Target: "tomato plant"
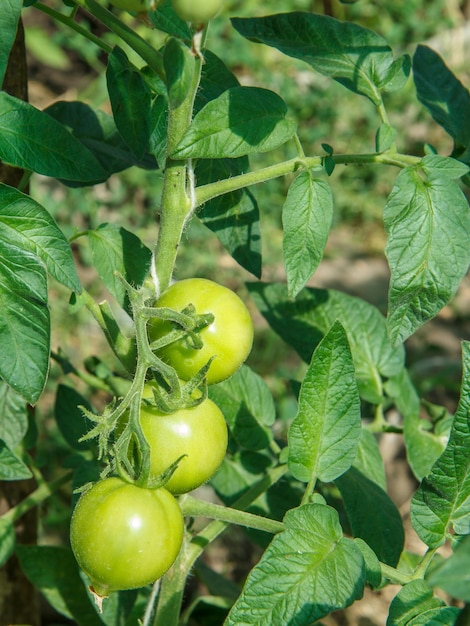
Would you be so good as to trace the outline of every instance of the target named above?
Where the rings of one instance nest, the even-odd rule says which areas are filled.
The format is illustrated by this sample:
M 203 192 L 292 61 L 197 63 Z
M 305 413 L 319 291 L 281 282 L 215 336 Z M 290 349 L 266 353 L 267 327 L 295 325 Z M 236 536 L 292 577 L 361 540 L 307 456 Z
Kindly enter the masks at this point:
M 451 49 L 466 25 L 468 3 L 416 0 L 406 3 L 282 1 L 282 8 L 252 1 L 226 3 L 215 0 L 114 1 L 130 15 L 96 0 L 10 0 L 2 5 L 0 49 L 0 518 L 0 614 L 4 623 L 41 624 L 35 589 L 61 615 L 80 626 L 203 626 L 207 624 L 275 626 L 333 623 L 355 603 L 361 620 L 394 626 L 425 623 L 458 626 L 468 623 L 470 554 L 470 350 L 465 283 L 470 262 L 470 95 L 452 53 L 447 63 L 432 47 L 446 29 Z M 63 97 L 28 96 L 27 63 L 34 56 L 32 88 L 49 72 L 37 70 L 43 63 L 59 65 L 53 76 L 72 77 Z M 87 590 L 89 579 L 99 595 L 110 593 L 100 613 Z M 395 475 L 408 476 L 406 493 L 397 494 Z M 371 279 L 364 274 L 376 260 L 385 271 Z M 366 610 L 379 599 L 382 609 L 377 619 Z M 444 326 L 453 341 L 439 343 Z M 217 567 L 221 547 L 227 567 Z
M 183 519 L 179 506 L 171 494 L 164 488 L 153 490 L 145 489 L 129 484 L 118 478 L 108 478 L 97 483 L 81 495 L 73 513 L 70 530 L 71 545 L 78 562 L 90 579 L 94 592 L 100 596 L 105 596 L 114 591 L 138 588 L 153 582 L 162 576 L 174 562 L 181 548 L 183 536 Z
M 246 359 L 251 349 L 253 340 L 253 326 L 250 314 L 246 306 L 236 294 L 227 288 L 212 281 L 198 278 L 191 278 L 174 283 L 161 295 L 156 304 L 157 308 L 165 307 L 182 311 L 189 305 L 193 305 L 198 314 L 213 314 L 214 320 L 199 332 L 203 345 L 200 349 L 195 348 L 191 337 L 186 336 L 158 350 L 157 354 L 165 361 L 175 368 L 180 377 L 187 380 L 193 376 L 213 358 L 206 376 L 208 384 L 217 383 L 234 374 Z M 150 336 L 152 340 L 157 340 L 168 334 L 172 328 L 171 322 L 155 319 L 150 326 Z

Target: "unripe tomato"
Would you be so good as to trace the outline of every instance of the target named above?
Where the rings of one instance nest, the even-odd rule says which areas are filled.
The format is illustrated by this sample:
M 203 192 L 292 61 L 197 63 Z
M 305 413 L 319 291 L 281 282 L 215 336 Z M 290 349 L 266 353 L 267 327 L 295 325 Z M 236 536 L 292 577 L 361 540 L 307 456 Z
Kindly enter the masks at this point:
M 160 307 L 168 307 L 180 312 L 191 303 L 195 308 L 197 314 L 213 313 L 214 321 L 199 333 L 204 345 L 201 349 L 194 349 L 187 338 L 181 339 L 159 350 L 157 355 L 174 368 L 182 380 L 188 380 L 198 372 L 210 359 L 214 357 L 207 374 L 207 383 L 211 384 L 219 382 L 229 377 L 236 372 L 246 359 L 251 350 L 253 339 L 253 325 L 248 309 L 240 298 L 231 290 L 210 280 L 198 278 L 190 278 L 174 283 L 161 295 L 155 306 Z M 172 323 L 154 318 L 149 324 L 149 336 L 152 341 L 162 337 L 172 330 Z
M 226 453 L 228 436 L 226 423 L 222 413 L 215 403 L 208 398 L 194 407 L 183 408 L 169 414 L 163 413 L 155 407 L 142 404 L 140 414 L 140 424 L 150 447 L 150 478 L 156 478 L 180 457 L 184 455 L 170 479 L 164 487 L 174 494 L 182 494 L 193 490 L 209 480 L 219 467 Z M 152 383 L 147 383 L 143 396 L 152 398 Z
M 223 6 L 225 0 L 172 0 L 173 9 L 180 18 L 186 21 L 197 25 L 206 23 L 215 17 L 219 13 Z
M 119 478 L 113 477 L 98 482 L 81 495 L 72 515 L 70 531 L 71 546 L 79 565 L 92 581 L 93 589 L 98 596 L 106 596 L 112 591 L 138 588 L 154 582 L 164 574 L 174 562 L 181 548 L 183 535 L 183 518 L 180 508 L 173 496 L 164 488 L 149 490 L 125 482 Z

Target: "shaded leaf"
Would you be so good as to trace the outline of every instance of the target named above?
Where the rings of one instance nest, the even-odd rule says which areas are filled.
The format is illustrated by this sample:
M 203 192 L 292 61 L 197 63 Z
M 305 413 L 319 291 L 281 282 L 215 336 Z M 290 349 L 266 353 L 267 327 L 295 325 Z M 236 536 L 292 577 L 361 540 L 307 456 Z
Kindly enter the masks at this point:
M 468 442 L 470 435 L 470 343 L 462 342 L 464 370 L 459 404 L 455 415 L 447 447 L 434 465 L 430 473 L 422 482 L 411 502 L 411 519 L 414 528 L 424 543 L 431 547 L 437 547 L 443 544 L 452 529 L 457 534 L 465 535 L 470 533 L 470 456 L 468 452 Z
M 102 177 L 106 177 L 106 173 L 93 155 L 59 123 L 47 114 L 20 100 L 4 92 L 0 92 L 0 158 L 6 163 L 45 175 L 61 179 L 68 179 L 73 181 L 92 182 Z
M 241 595 L 233 607 L 226 621 L 226 626 L 270 626 L 277 624 L 305 625 L 312 623 L 336 609 L 343 608 L 362 596 L 365 583 L 365 568 L 361 552 L 351 540 L 344 538 L 336 511 L 329 507 L 317 504 L 309 504 L 290 511 L 285 516 L 285 531 L 276 535 L 256 566 L 251 570 Z
M 172 154 L 172 158 L 234 158 L 257 152 L 264 152 L 274 149 L 289 140 L 295 132 L 295 123 L 286 118 L 287 109 L 283 100 L 272 91 L 255 87 L 240 87 L 227 88 L 218 98 L 209 102 L 196 114 L 191 125 Z
M 356 455 L 356 450 L 361 431 L 360 404 L 350 349 L 344 329 L 339 322 L 335 323 L 316 348 L 301 387 L 298 412 L 288 431 L 289 453 L 289 470 L 299 480 L 308 482 L 314 477 L 326 482 L 334 480 L 350 467 Z
M 373 549 L 379 560 L 393 567 L 397 566 L 404 544 L 404 531 L 400 513 L 386 492 L 376 483 L 365 476 L 355 467 L 351 467 L 348 471 L 336 479 L 335 483 L 340 490 L 354 537 L 361 538 Z
M 36 588 L 40 591 L 55 610 L 69 619 L 74 619 L 79 626 L 103 626 L 103 622 L 98 616 L 90 600 L 79 574 L 79 570 L 71 550 L 62 547 L 42 546 L 25 546 L 17 546 L 17 554 L 23 571 Z
M 284 261 L 286 269 L 289 296 L 295 297 L 313 274 L 322 259 L 333 217 L 333 196 L 329 185 L 325 181 L 316 179 L 310 170 L 299 174 L 290 185 L 282 211 Z
M 249 190 L 240 190 L 226 194 L 209 201 L 199 210 L 197 215 L 206 226 L 215 233 L 221 242 L 234 259 L 243 267 L 259 278 L 261 274 L 261 237 L 259 208 L 255 198 Z M 248 163 L 246 158 L 236 159 L 205 159 L 197 162 L 196 171 L 197 182 L 202 185 L 239 174 L 248 169 Z
M 233 18 L 232 23 L 236 30 L 249 40 L 275 47 L 285 54 L 306 62 L 321 74 L 331 77 L 352 91 L 366 96 L 376 105 L 381 102 L 380 90 L 401 88 L 406 80 L 410 70 L 410 61 L 407 55 L 394 61 L 392 51 L 384 38 L 369 30 L 350 22 L 343 22 L 331 17 L 310 12 L 293 12 L 257 18 Z
M 346 331 L 351 349 L 356 375 L 361 396 L 372 401 L 380 401 L 382 391 L 381 376 L 388 377 L 398 373 L 403 367 L 404 351 L 402 346 L 392 347 L 386 328 L 385 319 L 376 307 L 360 299 L 334 290 L 304 288 L 293 302 L 288 296 L 286 286 L 282 284 L 249 283 L 248 287 L 255 304 L 273 329 L 290 345 L 296 350 L 304 361 L 310 362 L 313 350 L 337 318 Z
M 439 55 L 429 47 L 422 45 L 418 45 L 413 58 L 413 76 L 417 92 L 418 98 L 430 113 L 435 121 L 444 128 L 454 141 L 453 157 L 460 158 L 466 163 L 470 164 L 470 93 L 462 84 L 445 64 Z
M 58 386 L 55 400 L 54 413 L 57 424 L 62 435 L 69 445 L 73 448 L 79 450 L 84 450 L 89 448 L 91 444 L 90 440 L 80 442 L 79 439 L 89 431 L 93 426 L 92 422 L 86 418 L 83 412 L 79 407 L 81 406 L 92 412 L 92 408 L 84 397 L 74 389 L 65 385 L 59 384 Z
M 275 420 L 275 408 L 273 399 L 268 387 L 261 377 L 244 365 L 230 378 L 218 384 L 209 387 L 209 397 L 217 404 L 224 414 L 233 436 L 239 445 L 250 450 L 260 450 L 266 448 L 272 440 L 272 431 L 268 428 Z
M 108 57 L 108 63 L 106 73 L 107 86 L 115 122 L 122 137 L 136 158 L 141 159 L 148 150 L 150 130 L 151 92 L 141 73 L 128 59 L 123 50 L 116 46 Z
M 149 169 L 156 168 L 155 160 L 148 154 L 143 159 L 139 160 L 133 155 L 118 131 L 112 116 L 99 109 L 95 110 L 83 102 L 75 101 L 60 101 L 54 103 L 43 111 L 65 126 L 79 142 L 92 153 L 103 169 L 101 175 L 96 177 L 92 185 L 107 180 L 112 173 L 119 172 L 134 165 Z M 80 183 L 61 180 L 69 186 L 80 186 Z
M 12 46 L 15 40 L 19 21 L 23 4 L 21 0 L 4 0 L 0 17 L 0 32 L 2 36 L 0 39 L 0 89 L 3 83 Z

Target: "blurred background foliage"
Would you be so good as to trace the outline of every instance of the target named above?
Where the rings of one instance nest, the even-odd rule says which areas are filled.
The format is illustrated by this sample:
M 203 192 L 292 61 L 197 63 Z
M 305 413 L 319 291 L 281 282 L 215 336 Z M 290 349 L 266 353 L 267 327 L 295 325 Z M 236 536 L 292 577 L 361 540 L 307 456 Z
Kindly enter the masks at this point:
M 386 0 L 359 0 L 354 3 L 342 3 L 338 0 L 278 0 L 274 3 L 257 0 L 228 0 L 226 11 L 211 24 L 207 47 L 220 56 L 244 85 L 256 85 L 276 91 L 285 99 L 291 116 L 299 121 L 299 133 L 306 155 L 323 154 L 321 143 L 331 144 L 337 152 L 369 152 L 375 149 L 374 140 L 379 121 L 373 104 L 315 73 L 306 65 L 282 55 L 278 51 L 246 41 L 231 28 L 229 18 L 298 10 L 323 13 L 370 28 L 385 37 L 396 55 L 406 52 L 412 55 L 417 44 L 424 43 L 437 50 L 466 86 L 470 83 L 468 65 L 470 0 L 409 0 L 403 3 Z M 108 297 L 91 264 L 86 239 L 77 234 L 106 222 L 119 223 L 136 234 L 151 248 L 158 233 L 158 209 L 162 178 L 159 171 L 147 171 L 133 167 L 94 187 L 73 189 L 41 176 L 31 178 L 31 195 L 48 209 L 68 237 L 74 237 L 73 245 L 82 281 L 97 299 Z M 24 12 L 30 73 L 30 101 L 41 109 L 58 100 L 81 100 L 109 112 L 105 81 L 106 56 L 94 45 L 33 7 Z M 384 233 L 382 222 L 382 211 L 397 172 L 390 167 L 337 167 L 330 179 L 335 199 L 334 226 L 325 256 L 326 262 L 340 258 L 365 259 L 364 269 L 372 258 L 383 260 Z M 112 369 L 118 366 L 94 322 L 84 309 L 70 315 L 67 291 L 52 281 L 50 287 L 54 353 L 60 350 L 77 368 L 89 355 L 97 355 Z M 249 362 L 267 381 L 276 399 L 281 426 L 295 414 L 296 402 L 288 381 L 300 378 L 304 367 L 296 355 L 268 330 L 262 318 L 251 308 L 257 328 L 257 340 Z M 253 278 L 234 263 L 211 232 L 194 219 L 182 243 L 176 277 L 205 276 L 245 294 L 244 282 Z M 422 155 L 424 143 L 431 143 L 441 155 L 451 153 L 451 141 L 417 102 L 411 78 L 403 91 L 385 95 L 391 123 L 397 126 L 399 151 Z M 271 181 L 252 189 L 260 206 L 263 238 L 263 280 L 283 280 L 281 210 L 291 178 Z M 74 462 L 53 421 L 53 395 L 58 381 L 64 382 L 64 369 L 54 360 L 47 391 L 36 408 L 39 419 L 38 454 L 46 472 Z M 429 358 L 447 358 L 425 333 L 416 337 L 411 364 L 422 363 L 425 353 L 430 370 L 420 378 L 425 391 L 441 385 L 451 388 L 458 375 L 460 356 L 454 353 L 439 371 L 452 374 L 450 381 L 434 374 Z M 65 536 L 69 502 L 66 492 L 63 499 L 46 505 L 44 527 Z M 127 13 L 120 12 L 121 18 L 157 47 L 164 43 L 164 36 Z M 254 169 L 294 156 L 294 146 L 284 146 L 277 150 L 251 159 Z M 117 43 L 115 37 L 81 10 L 76 19 L 109 44 Z M 470 316 L 470 305 L 462 305 L 461 309 L 450 313 L 451 323 L 461 322 L 466 333 Z M 363 294 L 384 309 L 386 302 L 386 275 L 384 288 Z M 342 265 L 334 277 L 333 284 L 351 292 L 348 275 L 340 273 Z M 61 11 L 71 11 L 58 0 L 44 0 L 44 4 Z M 91 400 L 99 409 L 109 398 L 96 391 Z M 75 378 L 76 388 L 89 395 L 83 382 Z M 125 50 L 138 67 L 143 62 L 129 50 Z

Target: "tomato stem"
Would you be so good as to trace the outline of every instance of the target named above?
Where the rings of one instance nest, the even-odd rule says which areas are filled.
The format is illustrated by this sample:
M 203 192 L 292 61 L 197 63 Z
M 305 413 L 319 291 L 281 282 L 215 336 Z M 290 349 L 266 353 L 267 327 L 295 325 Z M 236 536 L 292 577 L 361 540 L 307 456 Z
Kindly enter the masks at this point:
M 68 482 L 72 479 L 73 472 L 67 472 L 67 473 L 50 482 L 42 481 L 40 485 L 30 494 L 15 506 L 0 517 L 2 519 L 14 523 L 28 511 L 37 506 L 51 495 L 57 491 L 60 487 Z
M 116 17 L 113 13 L 94 0 L 74 0 L 75 3 L 81 7 L 88 10 L 113 32 L 117 35 L 135 51 L 162 80 L 166 79 L 163 64 L 163 58 L 160 52 L 157 51 L 133 30 Z
M 298 157 L 270 166 L 198 187 L 195 192 L 196 198 L 196 206 L 200 206 L 209 201 L 221 195 L 238 190 L 276 178 L 291 174 L 303 169 L 322 169 L 324 159 L 324 156 Z M 370 164 L 381 164 L 390 165 L 402 168 L 419 164 L 422 158 L 391 151 L 387 151 L 383 153 L 345 154 L 334 154 L 328 157 L 336 164 L 353 164 L 357 165 Z
M 182 511 L 185 516 L 201 516 L 210 518 L 233 524 L 239 525 L 270 533 L 275 534 L 284 530 L 284 526 L 282 522 L 236 509 L 200 500 L 191 496 L 186 496 L 180 500 L 180 504 Z

